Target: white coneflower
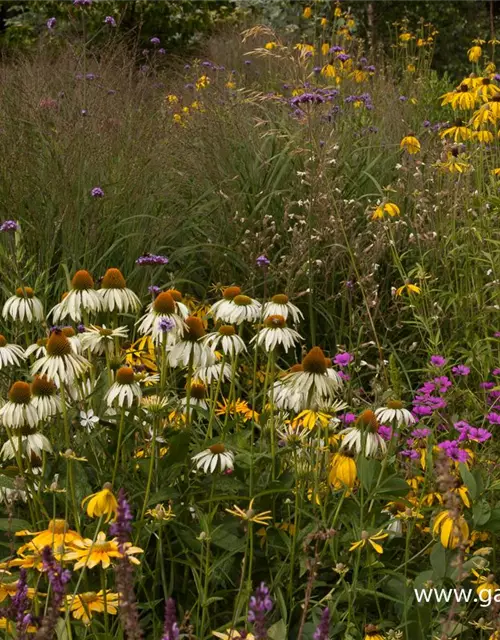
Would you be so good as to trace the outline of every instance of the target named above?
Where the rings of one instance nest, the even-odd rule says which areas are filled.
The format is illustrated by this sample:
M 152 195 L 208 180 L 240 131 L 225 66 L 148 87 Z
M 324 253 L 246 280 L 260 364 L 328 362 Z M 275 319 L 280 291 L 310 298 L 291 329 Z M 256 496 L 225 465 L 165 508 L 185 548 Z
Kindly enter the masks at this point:
M 194 367 L 202 367 L 215 363 L 215 356 L 211 349 L 199 340 L 205 336 L 205 331 L 202 321 L 198 318 L 194 316 L 188 316 L 185 320 L 185 328 L 181 340 L 174 345 L 168 354 L 169 366 L 176 367 L 181 365 L 186 367 L 190 364 Z
M 44 313 L 43 306 L 40 300 L 34 294 L 32 287 L 20 287 L 16 289 L 15 295 L 8 298 L 3 307 L 2 314 L 6 320 L 10 316 L 12 320 L 20 321 L 22 322 L 26 321 L 30 323 L 34 321 L 40 322 L 44 320 Z
M 192 381 L 190 388 L 190 392 L 189 405 L 190 411 L 194 408 L 200 408 L 208 411 L 208 405 L 206 401 L 207 391 L 206 386 L 200 381 Z M 187 396 L 180 399 L 180 404 L 182 408 L 182 412 L 186 414 L 187 408 Z
M 69 326 L 65 326 L 60 329 L 62 333 L 68 340 L 74 353 L 79 355 L 82 351 L 82 346 L 80 336 L 75 330 L 74 328 Z
M 408 426 L 413 424 L 417 421 L 410 411 L 404 407 L 402 402 L 398 400 L 391 400 L 387 402 L 387 406 L 376 409 L 375 414 L 378 420 L 383 423 L 389 422 L 393 422 L 399 427 L 404 425 Z
M 36 427 L 39 421 L 37 412 L 32 402 L 32 398 L 30 386 L 27 382 L 20 381 L 13 383 L 8 393 L 8 400 L 0 409 L 0 423 L 4 426 L 11 429 L 20 429 L 24 427 Z
M 94 325 L 90 325 L 80 336 L 80 339 L 83 349 L 89 349 L 93 354 L 100 355 L 107 353 L 109 354 L 113 352 L 115 339 L 126 338 L 128 334 L 128 328 L 125 326 L 121 326 L 111 330 L 104 325 L 102 327 Z
M 228 469 L 232 470 L 234 463 L 234 454 L 230 451 L 226 449 L 224 444 L 220 443 L 213 445 L 201 452 L 193 456 L 192 460 L 195 464 L 198 470 L 202 470 L 206 473 L 208 472 L 213 473 L 218 466 L 222 472 Z
M 285 320 L 288 320 L 288 316 L 291 316 L 293 324 L 298 324 L 304 317 L 302 312 L 296 306 L 289 302 L 288 296 L 284 294 L 278 294 L 272 297 L 271 301 L 265 303 L 263 309 L 263 317 L 264 319 L 270 316 L 277 315 L 284 317 Z
M 136 294 L 126 286 L 126 282 L 120 270 L 115 268 L 109 268 L 106 272 L 101 283 L 101 288 L 97 292 L 101 300 L 102 306 L 102 310 L 111 312 L 116 311 L 122 313 L 135 313 L 140 309 L 141 303 Z
M 129 367 L 124 366 L 117 369 L 115 381 L 106 394 L 105 400 L 110 408 L 116 403 L 120 407 L 131 407 L 136 399 L 140 400 L 142 396 L 140 385 L 135 380 L 135 375 L 133 369 Z
M 231 300 L 232 308 L 227 321 L 230 324 L 235 324 L 239 325 L 245 321 L 252 323 L 256 322 L 261 318 L 262 306 L 260 302 L 245 295 L 240 294 Z
M 101 309 L 101 300 L 94 288 L 94 281 L 90 273 L 85 270 L 79 270 L 74 275 L 71 282 L 72 289 L 64 295 L 60 303 L 55 306 L 50 312 L 52 316 L 54 323 L 57 324 L 62 320 L 69 316 L 75 322 L 80 322 L 82 319 L 82 312 L 89 314 L 97 314 Z
M 280 315 L 271 315 L 265 319 L 263 328 L 252 338 L 251 343 L 254 342 L 259 346 L 263 347 L 266 352 L 272 351 L 279 345 L 283 347 L 286 352 L 296 344 L 302 338 L 298 332 L 287 327 L 285 318 Z
M 185 318 L 190 315 L 189 310 L 187 306 L 182 300 L 182 293 L 175 289 L 168 289 L 165 293 L 169 293 L 176 303 L 178 311 L 182 318 Z
M 61 330 L 56 329 L 51 333 L 46 346 L 47 355 L 35 361 L 31 370 L 32 375 L 36 374 L 45 375 L 59 386 L 65 383 L 71 383 L 76 378 L 80 376 L 90 367 L 90 363 L 81 355 L 74 353 L 72 346 L 68 338 L 63 334 Z
M 41 458 L 44 451 L 51 453 L 52 449 L 50 442 L 44 435 L 36 431 L 34 428 L 25 427 L 21 429 L 20 439 L 18 434 L 13 435 L 13 437 L 4 443 L 0 452 L 0 457 L 6 460 L 15 458 L 20 444 L 22 452 L 31 459 L 34 456 Z
M 164 342 L 164 335 L 166 338 L 166 345 L 171 346 L 178 340 L 184 329 L 184 324 L 182 318 L 177 314 L 178 304 L 169 292 L 161 292 L 147 308 L 146 314 L 136 323 L 138 327 L 138 332 L 142 335 L 151 335 L 154 343 L 157 344 Z
M 4 336 L 0 334 L 0 369 L 9 366 L 20 366 L 22 361 L 25 359 L 25 352 L 21 346 L 13 344 L 9 344 Z
M 33 355 L 36 358 L 40 358 L 47 355 L 46 349 L 46 345 L 49 339 L 45 337 L 46 338 L 41 338 L 31 345 L 27 347 L 24 353 L 25 357 L 28 358 Z
M 213 315 L 215 319 L 224 322 L 228 322 L 227 318 L 229 317 L 233 308 L 232 301 L 236 296 L 241 294 L 241 288 L 237 286 L 231 286 L 224 289 L 222 299 L 214 303 L 209 310 L 209 314 Z
M 217 330 L 206 335 L 201 341 L 208 346 L 214 351 L 221 350 L 226 355 L 232 357 L 238 354 L 246 351 L 246 346 L 242 338 L 236 333 L 236 329 L 231 325 L 222 325 Z
M 44 376 L 35 376 L 31 384 L 32 399 L 32 403 L 36 410 L 40 419 L 45 420 L 61 412 L 62 410 L 62 401 L 57 395 L 57 387 L 53 381 Z
M 280 428 L 276 429 L 276 432 L 281 441 L 288 446 L 292 446 L 301 447 L 308 436 L 311 432 L 310 430 L 300 425 L 295 426 L 290 422 L 287 424 L 283 424 Z
M 292 389 L 290 384 L 282 378 L 275 381 L 273 385 L 273 389 L 269 391 L 268 396 L 273 399 L 273 403 L 278 409 L 286 411 L 293 411 L 297 413 L 304 409 L 306 405 L 307 395 L 300 391 Z M 301 364 L 297 364 L 292 366 L 289 373 L 285 376 L 295 373 L 302 372 L 303 368 Z
M 379 450 L 384 454 L 387 450 L 387 446 L 385 440 L 378 433 L 378 421 L 374 412 L 370 410 L 365 410 L 360 415 L 353 426 L 340 431 L 339 435 L 343 436 L 341 449 L 354 450 L 357 455 L 363 450 L 363 442 L 364 444 L 364 455 L 367 457 L 377 454 Z
M 290 385 L 290 389 L 296 393 L 301 393 L 307 400 L 310 404 L 319 403 L 325 403 L 332 399 L 341 386 L 340 380 L 328 376 L 328 369 L 323 351 L 318 347 L 313 347 L 305 357 L 302 362 L 302 370 L 297 371 L 293 371 L 285 376 L 284 382 Z
M 220 381 L 229 381 L 232 379 L 233 375 L 232 367 L 227 363 L 223 364 L 220 362 L 195 369 L 193 373 L 193 378 L 198 380 L 208 386 L 214 381 L 222 380 Z
M 152 415 L 162 414 L 168 406 L 168 402 L 167 398 L 156 395 L 146 396 L 141 398 L 140 404 L 141 408 L 148 413 Z

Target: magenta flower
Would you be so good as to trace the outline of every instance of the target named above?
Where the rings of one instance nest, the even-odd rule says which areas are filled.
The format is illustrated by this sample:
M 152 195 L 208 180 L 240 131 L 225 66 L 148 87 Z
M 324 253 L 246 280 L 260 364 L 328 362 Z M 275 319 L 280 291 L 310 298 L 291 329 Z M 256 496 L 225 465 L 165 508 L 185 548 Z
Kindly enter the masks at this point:
M 433 355 L 430 360 L 431 364 L 439 368 L 445 365 L 447 360 L 443 357 L 439 355 Z
M 348 366 L 354 359 L 354 358 L 350 353 L 346 352 L 342 353 L 338 353 L 334 358 L 334 364 L 335 364 L 342 367 Z
M 380 425 L 378 428 L 378 433 L 385 441 L 389 441 L 391 440 L 393 435 L 393 428 L 385 425 Z
M 494 412 L 489 412 L 491 413 L 487 414 L 486 418 L 490 424 L 499 425 L 500 425 L 500 413 Z
M 464 365 L 457 365 L 452 368 L 452 373 L 457 376 L 468 376 L 470 373 L 470 368 Z

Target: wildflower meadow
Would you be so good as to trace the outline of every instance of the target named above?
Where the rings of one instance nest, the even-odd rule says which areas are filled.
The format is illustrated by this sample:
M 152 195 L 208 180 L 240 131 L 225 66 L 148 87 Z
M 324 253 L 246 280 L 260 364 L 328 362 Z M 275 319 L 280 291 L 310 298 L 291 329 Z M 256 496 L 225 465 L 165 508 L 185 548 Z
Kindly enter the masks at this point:
M 455 63 L 466 71 L 456 77 L 433 68 L 440 30 L 424 17 L 390 24 L 390 41 L 384 47 L 359 34 L 357 18 L 346 2 L 293 3 L 294 27 L 257 20 L 255 12 L 237 10 L 191 48 L 177 50 L 159 34 L 132 40 L 119 2 L 39 3 L 49 15 L 31 25 L 30 48 L 0 60 L 0 502 L 0 638 L 56 640 L 500 640 L 500 435 L 500 81 L 495 54 L 500 41 L 470 25 L 470 42 Z

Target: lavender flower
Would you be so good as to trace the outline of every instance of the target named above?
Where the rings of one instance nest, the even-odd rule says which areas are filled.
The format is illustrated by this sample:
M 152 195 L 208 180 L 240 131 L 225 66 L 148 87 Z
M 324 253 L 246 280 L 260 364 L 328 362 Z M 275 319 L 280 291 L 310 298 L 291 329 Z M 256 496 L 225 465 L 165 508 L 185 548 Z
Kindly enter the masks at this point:
M 152 254 L 150 253 L 146 253 L 141 256 L 136 260 L 136 264 L 140 266 L 149 265 L 164 265 L 168 264 L 169 260 L 166 256 Z
M 20 230 L 20 226 L 16 221 L 12 220 L 5 220 L 0 226 L 0 232 L 16 231 Z
M 161 640 L 178 640 L 180 633 L 176 617 L 175 602 L 173 598 L 169 598 L 166 603 L 165 608 L 164 630 L 163 635 Z
M 120 489 L 117 500 L 118 504 L 116 519 L 109 527 L 109 531 L 110 535 L 115 536 L 118 540 L 121 552 L 125 543 L 129 541 L 132 531 L 132 524 L 133 518 L 129 503 L 127 502 L 125 491 Z
M 104 192 L 102 188 L 97 186 L 91 189 L 90 194 L 93 198 L 100 198 L 104 197 Z
M 115 18 L 112 16 L 106 16 L 104 22 L 104 24 L 110 25 L 112 27 L 116 27 L 117 25 Z
M 262 268 L 266 268 L 270 265 L 270 261 L 265 255 L 261 255 L 257 257 L 256 262 L 257 266 Z
M 16 622 L 17 639 L 24 640 L 27 638 L 27 627 L 31 620 L 31 614 L 25 614 L 29 606 L 27 579 L 27 573 L 25 569 L 20 569 L 19 578 L 17 582 L 15 595 L 13 596 L 10 604 L 4 612 L 5 617 Z
M 267 638 L 266 614 L 271 611 L 273 607 L 273 602 L 269 594 L 269 590 L 263 581 L 260 585 L 256 590 L 253 596 L 250 597 L 248 616 L 248 621 L 254 625 L 254 633 L 256 640 L 266 640 Z
M 328 640 L 329 636 L 329 631 L 330 613 L 328 607 L 324 609 L 321 618 L 321 620 L 313 635 L 313 640 Z
M 55 28 L 57 21 L 55 17 L 52 17 L 47 20 L 46 25 L 49 30 L 53 30 Z

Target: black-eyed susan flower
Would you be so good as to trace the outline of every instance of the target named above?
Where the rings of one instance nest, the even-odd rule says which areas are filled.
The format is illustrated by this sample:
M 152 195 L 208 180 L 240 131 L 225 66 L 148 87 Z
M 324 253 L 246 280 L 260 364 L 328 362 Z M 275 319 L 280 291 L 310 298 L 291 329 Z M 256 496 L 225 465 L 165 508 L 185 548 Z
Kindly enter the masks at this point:
M 381 219 L 385 218 L 385 213 L 391 217 L 395 217 L 400 215 L 400 211 L 399 207 L 395 204 L 390 202 L 386 202 L 377 206 L 374 210 L 371 217 L 372 220 Z
M 31 532 L 28 530 L 19 531 L 14 534 L 21 537 L 32 536 L 33 539 L 18 549 L 18 554 L 22 555 L 26 551 L 35 552 L 40 552 L 44 547 L 48 546 L 57 551 L 67 548 L 83 539 L 76 531 L 70 529 L 67 521 L 63 519 L 54 519 L 49 521 L 46 531 Z
M 119 594 L 108 590 L 105 591 L 101 590 L 98 592 L 86 592 L 78 594 L 66 596 L 66 604 L 74 619 L 80 620 L 86 625 L 90 625 L 92 619 L 95 613 L 105 613 L 111 615 L 116 615 L 118 611 L 119 598 Z
M 2 425 L 12 429 L 19 429 L 25 427 L 35 427 L 39 421 L 39 417 L 32 401 L 32 395 L 30 385 L 23 381 L 17 381 L 12 384 L 8 393 L 8 400 L 0 409 L 0 422 Z
M 232 325 L 221 325 L 217 330 L 208 334 L 202 338 L 202 342 L 211 348 L 214 352 L 219 349 L 221 350 L 223 354 L 232 358 L 237 355 L 246 351 L 246 345 L 242 338 L 238 335 L 234 326 Z
M 434 165 L 441 171 L 447 173 L 466 173 L 472 167 L 468 161 L 468 157 L 463 153 L 461 153 L 459 147 L 454 147 L 445 152 L 441 160 Z
M 166 291 L 158 294 L 153 302 L 149 304 L 146 310 L 146 314 L 136 323 L 139 333 L 143 335 L 150 335 L 155 344 L 164 343 L 170 346 L 174 344 L 182 333 L 185 327 L 181 316 L 179 312 L 180 308 L 170 292 Z M 171 327 L 168 331 L 165 331 L 166 322 L 170 323 Z
M 363 450 L 365 456 L 370 457 L 376 455 L 380 451 L 384 454 L 388 448 L 385 440 L 378 432 L 379 423 L 374 412 L 370 410 L 365 410 L 360 414 L 355 423 L 354 426 L 348 427 L 339 432 L 343 436 L 341 448 L 352 451 L 358 454 Z
M 13 598 L 16 594 L 18 588 L 19 580 L 11 581 L 6 581 L 2 579 L 0 582 L 0 603 L 4 601 L 7 597 Z M 28 598 L 32 599 L 37 591 L 33 588 L 28 588 L 26 594 Z
M 135 400 L 140 400 L 142 396 L 142 392 L 140 386 L 136 381 L 133 369 L 124 365 L 116 371 L 115 381 L 111 386 L 106 394 L 105 399 L 108 406 L 111 407 L 116 404 L 120 407 L 131 407 Z
M 236 505 L 233 505 L 233 509 L 225 509 L 225 511 L 245 522 L 250 522 L 264 526 L 268 526 L 272 518 L 271 511 L 256 512 L 253 507 L 254 501 L 254 497 L 250 502 L 247 510 L 242 509 Z
M 304 19 L 307 19 L 311 18 L 312 14 L 312 9 L 310 6 L 306 6 L 303 11 L 302 16 Z
M 19 367 L 26 357 L 25 351 L 21 346 L 14 344 L 9 344 L 4 336 L 0 334 L 0 369 L 10 366 L 14 366 Z
M 91 569 L 99 565 L 104 569 L 108 568 L 114 560 L 124 557 L 120 550 L 118 540 L 115 538 L 108 540 L 105 533 L 101 531 L 94 540 L 88 538 L 76 540 L 71 543 L 69 551 L 64 556 L 65 561 L 71 562 L 75 561 L 73 568 L 76 571 L 85 567 Z M 143 550 L 128 543 L 126 544 L 124 553 L 128 560 L 134 564 L 140 564 L 140 560 L 134 556 L 143 552 Z
M 244 421 L 252 420 L 258 420 L 259 414 L 251 408 L 246 400 L 237 399 L 233 402 L 229 402 L 224 398 L 224 402 L 217 402 L 216 415 L 237 415 L 242 417 Z
M 195 367 L 201 367 L 215 363 L 215 356 L 213 352 L 201 339 L 205 337 L 206 333 L 202 320 L 195 316 L 187 316 L 184 321 L 184 327 L 182 331 L 181 338 L 171 349 L 168 354 L 168 359 L 170 366 L 174 367 L 181 366 L 186 367 L 190 366 Z
M 477 595 L 481 598 L 485 598 L 489 595 L 493 595 L 500 591 L 500 587 L 495 581 L 495 577 L 492 573 L 486 576 L 481 574 L 476 570 L 472 568 L 472 573 L 476 579 L 471 581 L 472 583 L 477 585 L 476 590 Z
M 331 486 L 335 489 L 352 489 L 356 483 L 357 475 L 357 470 L 356 463 L 351 454 L 344 452 L 337 452 L 332 457 L 328 479 Z
M 469 140 L 472 138 L 472 132 L 464 122 L 462 119 L 457 119 L 452 126 L 445 129 L 439 133 L 441 138 L 453 138 L 454 142 L 456 143 Z
M 270 42 L 265 43 L 264 48 L 265 49 L 269 51 L 270 51 L 278 47 L 278 43 L 275 41 L 268 41 Z
M 387 402 L 386 406 L 376 409 L 375 415 L 381 423 L 389 422 L 393 422 L 399 427 L 404 425 L 409 426 L 417 421 L 411 412 L 405 408 L 402 402 L 398 400 L 391 400 Z
M 26 322 L 40 322 L 44 320 L 44 312 L 42 302 L 36 297 L 33 289 L 27 286 L 23 286 L 16 289 L 15 295 L 8 298 L 5 303 L 2 310 L 2 314 L 5 319 L 10 318 L 15 321 Z
M 141 303 L 136 294 L 126 286 L 126 281 L 119 269 L 115 268 L 109 268 L 106 272 L 101 282 L 101 287 L 97 292 L 101 302 L 101 307 L 103 311 L 114 312 L 115 310 L 120 313 L 135 313 L 140 309 Z
M 421 288 L 416 285 L 410 283 L 406 283 L 400 287 L 396 290 L 396 295 L 398 296 L 402 296 L 405 292 L 411 295 L 414 294 L 420 294 L 421 292 Z
M 68 338 L 61 330 L 57 329 L 52 331 L 45 348 L 47 355 L 36 360 L 31 369 L 31 374 L 36 374 L 43 375 L 54 381 L 58 387 L 66 383 L 71 384 L 75 378 L 79 377 L 90 367 L 90 363 L 82 355 L 75 353 Z
M 449 103 L 453 110 L 470 110 L 474 108 L 476 101 L 475 94 L 464 81 L 457 90 L 445 93 L 441 97 L 442 101 L 441 106 L 445 106 Z
M 464 517 L 460 514 L 456 514 L 452 511 L 446 509 L 435 518 L 432 530 L 434 535 L 440 535 L 441 544 L 445 547 L 453 549 L 467 542 L 469 537 L 469 527 Z
M 232 470 L 234 463 L 234 455 L 229 449 L 228 451 L 223 443 L 219 443 L 211 446 L 199 453 L 193 456 L 192 460 L 199 471 L 201 469 L 206 473 L 208 472 L 213 473 L 218 467 L 222 472 L 227 469 Z
M 159 503 L 154 508 L 146 510 L 145 515 L 149 516 L 153 519 L 159 522 L 168 522 L 176 517 L 170 504 L 166 509 L 163 504 Z
M 128 333 L 128 328 L 124 326 L 117 327 L 113 329 L 104 326 L 89 325 L 80 336 L 80 338 L 83 349 L 90 349 L 91 353 L 98 355 L 110 354 L 113 352 L 116 339 L 122 339 L 127 337 Z
M 86 508 L 87 515 L 90 517 L 99 517 L 106 516 L 106 523 L 114 516 L 116 516 L 118 505 L 117 500 L 112 491 L 111 483 L 106 483 L 100 491 L 85 497 L 81 504 L 82 508 Z
M 79 270 L 74 275 L 71 282 L 71 289 L 53 309 L 48 313 L 52 315 L 54 323 L 58 323 L 62 320 L 69 316 L 75 322 L 81 322 L 83 312 L 92 315 L 98 313 L 102 307 L 100 298 L 98 294 L 94 289 L 94 281 L 90 273 L 85 270 Z
M 482 50 L 481 46 L 477 45 L 476 45 L 472 47 L 467 51 L 469 61 L 474 63 L 478 62 L 482 55 Z
M 275 294 L 270 301 L 265 303 L 263 307 L 263 312 L 262 314 L 264 319 L 270 316 L 277 315 L 281 316 L 286 320 L 291 317 L 293 324 L 298 324 L 304 317 L 300 309 L 290 302 L 288 296 L 284 294 Z
M 385 636 L 381 633 L 376 625 L 369 624 L 365 626 L 364 635 L 364 640 L 385 640 Z
M 54 416 L 62 411 L 62 403 L 61 399 L 57 394 L 57 388 L 54 382 L 45 376 L 35 376 L 31 384 L 32 403 L 41 421 Z
M 352 543 L 349 549 L 350 552 L 354 551 L 357 549 L 362 549 L 369 545 L 379 554 L 383 554 L 383 547 L 378 543 L 388 537 L 389 533 L 382 531 L 384 530 L 380 530 L 374 534 L 370 534 L 366 531 L 362 531 L 360 540 L 356 541 Z
M 475 90 L 476 97 L 482 99 L 485 103 L 494 96 L 500 93 L 500 89 L 497 85 L 493 83 L 489 77 L 484 77 L 479 79 L 479 81 Z
M 307 409 L 302 411 L 293 419 L 292 424 L 295 427 L 301 425 L 310 430 L 314 429 L 317 426 L 325 428 L 328 425 L 331 419 L 331 414 L 320 411 Z
M 243 633 L 246 635 L 241 635 L 240 631 L 233 629 L 227 629 L 225 633 L 221 632 L 213 631 L 212 634 L 215 637 L 221 640 L 239 640 L 244 638 L 246 640 L 256 640 L 254 634 L 246 632 Z
M 410 154 L 416 154 L 420 152 L 421 146 L 419 141 L 414 134 L 409 133 L 407 136 L 403 137 L 400 143 L 400 149 L 406 151 Z
M 264 325 L 251 340 L 251 343 L 255 342 L 257 346 L 261 346 L 266 352 L 274 351 L 277 346 L 281 346 L 286 353 L 297 344 L 302 338 L 298 332 L 286 326 L 286 319 L 280 315 L 270 315 L 264 321 Z
M 151 372 L 156 372 L 157 370 L 155 351 L 154 344 L 151 337 L 148 335 L 137 340 L 125 350 L 125 362 L 130 366 L 143 368 Z

